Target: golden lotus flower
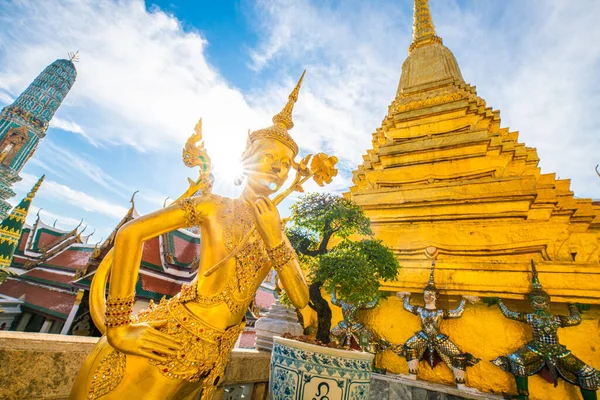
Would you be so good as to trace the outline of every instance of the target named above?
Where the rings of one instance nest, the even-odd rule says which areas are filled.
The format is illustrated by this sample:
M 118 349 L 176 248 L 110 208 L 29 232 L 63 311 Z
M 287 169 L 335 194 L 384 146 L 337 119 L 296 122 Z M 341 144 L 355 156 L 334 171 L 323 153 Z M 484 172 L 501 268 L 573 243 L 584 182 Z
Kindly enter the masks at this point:
M 338 171 L 335 167 L 336 163 L 338 162 L 338 158 L 334 156 L 329 156 L 324 153 L 317 153 L 312 159 L 310 167 L 311 171 L 314 180 L 318 185 L 322 187 L 325 183 L 328 184 L 331 182 L 333 177 L 337 175 Z

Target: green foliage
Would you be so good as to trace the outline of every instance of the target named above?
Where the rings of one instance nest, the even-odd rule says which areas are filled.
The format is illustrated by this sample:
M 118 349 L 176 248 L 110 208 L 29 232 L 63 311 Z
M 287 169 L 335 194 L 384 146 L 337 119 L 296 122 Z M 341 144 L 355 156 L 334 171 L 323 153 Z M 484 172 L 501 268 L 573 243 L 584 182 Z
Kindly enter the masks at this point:
M 339 238 L 345 239 L 354 234 L 365 235 L 372 235 L 369 220 L 358 205 L 352 201 L 336 195 L 319 193 L 312 193 L 305 196 L 298 202 L 292 206 L 292 213 L 291 220 L 293 227 L 288 230 L 288 235 L 293 246 L 302 253 L 314 253 L 309 255 L 316 255 L 315 251 L 322 255 L 326 250 L 326 246 L 330 238 L 334 235 Z
M 344 240 L 327 253 L 321 256 L 318 268 L 311 271 L 313 280 L 323 282 L 326 290 L 330 293 L 336 293 L 337 298 L 346 302 L 357 304 L 366 303 L 379 298 L 380 281 L 396 280 L 399 265 L 393 253 L 379 240 L 367 239 L 355 242 L 348 240 Z
M 293 308 L 293 305 L 291 301 L 285 292 L 286 291 L 281 291 L 281 292 L 279 295 L 279 300 L 281 304 L 282 305 L 289 309 Z
M 330 293 L 335 292 L 339 300 L 355 303 L 366 303 L 379 297 L 380 281 L 395 280 L 400 267 L 393 253 L 379 240 L 374 240 L 369 220 L 359 206 L 352 201 L 332 194 L 313 193 L 305 196 L 292 206 L 291 227 L 286 230 L 290 242 L 299 255 L 302 266 L 310 271 L 309 276 L 313 283 L 319 283 Z M 369 236 L 357 242 L 349 239 L 351 235 Z M 342 240 L 330 249 L 329 242 L 332 237 Z

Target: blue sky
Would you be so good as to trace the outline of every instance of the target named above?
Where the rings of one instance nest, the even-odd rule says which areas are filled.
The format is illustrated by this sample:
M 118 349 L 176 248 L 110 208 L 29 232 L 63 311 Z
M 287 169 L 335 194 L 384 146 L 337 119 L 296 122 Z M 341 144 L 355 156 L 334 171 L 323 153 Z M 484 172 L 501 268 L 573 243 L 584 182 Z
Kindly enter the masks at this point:
M 96 229 L 92 242 L 105 238 L 126 211 L 131 194 L 138 189 L 137 208 L 141 214 L 160 208 L 167 197 L 176 198 L 196 172 L 183 166 L 180 153 L 198 118 L 203 116 L 205 137 L 219 183 L 214 191 L 233 197 L 237 192 L 230 182 L 248 130 L 269 126 L 271 116 L 280 110 L 302 69 L 309 69 L 295 111 L 295 127 L 292 132 L 304 153 L 322 151 L 338 155 L 343 172 L 329 189 L 343 193 L 351 183 L 351 172 L 371 145 L 371 135 L 381 122 L 395 93 L 412 32 L 412 0 L 334 1 L 283 0 L 233 1 L 47 0 L 0 1 L 0 107 L 9 104 L 48 64 L 79 48 L 78 79 L 54 119 L 48 134 L 22 173 L 23 181 L 15 186 L 17 202 L 43 172 L 48 176 L 34 203 L 34 212 L 40 207 L 43 220 L 69 230 L 83 218 L 89 232 Z M 572 189 L 578 197 L 600 198 L 600 181 L 593 169 L 600 162 L 598 129 L 600 117 L 600 28 L 594 17 L 600 14 L 599 1 L 523 0 L 488 1 L 472 0 L 430 0 L 436 30 L 457 58 L 464 77 L 493 108 L 501 110 L 502 126 L 519 131 L 520 141 L 538 149 L 543 172 L 556 172 L 559 177 L 572 179 Z

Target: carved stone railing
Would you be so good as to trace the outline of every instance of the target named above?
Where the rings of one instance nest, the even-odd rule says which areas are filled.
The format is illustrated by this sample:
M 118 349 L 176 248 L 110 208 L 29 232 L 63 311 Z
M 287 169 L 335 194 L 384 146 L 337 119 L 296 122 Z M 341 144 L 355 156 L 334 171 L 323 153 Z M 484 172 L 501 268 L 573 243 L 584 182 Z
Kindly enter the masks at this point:
M 78 371 L 86 356 L 97 341 L 97 338 L 87 338 L 74 336 L 0 331 L 0 399 L 20 400 L 51 399 L 67 399 L 70 389 Z M 216 399 L 232 400 L 241 399 L 243 393 L 244 399 L 263 400 L 268 398 L 267 387 L 269 376 L 270 353 L 260 352 L 255 350 L 235 349 L 232 353 L 227 367 L 225 381 Z

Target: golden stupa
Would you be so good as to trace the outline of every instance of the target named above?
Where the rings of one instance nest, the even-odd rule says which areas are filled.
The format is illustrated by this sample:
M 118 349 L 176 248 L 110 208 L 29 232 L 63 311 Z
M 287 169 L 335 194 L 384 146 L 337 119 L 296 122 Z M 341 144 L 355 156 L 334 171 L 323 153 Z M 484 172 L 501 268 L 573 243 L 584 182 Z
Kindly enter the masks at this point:
M 582 325 L 560 330 L 561 342 L 595 368 L 600 368 L 600 262 L 600 206 L 587 199 L 575 198 L 568 181 L 540 171 L 536 149 L 519 142 L 517 133 L 501 127 L 499 112 L 492 109 L 463 78 L 455 58 L 436 33 L 427 0 L 415 0 L 413 41 L 403 66 L 397 92 L 381 125 L 373 134 L 372 145 L 353 174 L 353 185 L 346 195 L 359 204 L 370 218 L 377 236 L 394 249 L 402 266 L 399 281 L 386 285 L 385 290 L 412 292 L 415 301 L 420 298 L 429 273 L 428 247 L 437 249 L 436 284 L 446 302 L 453 306 L 461 295 L 501 298 L 514 309 L 529 310 L 523 296 L 531 290 L 530 262 L 535 260 L 544 289 L 552 296 L 552 312 L 568 315 L 567 304 L 576 302 L 592 305 L 582 316 Z M 449 321 L 441 328 L 462 348 L 483 360 L 467 372 L 467 384 L 487 392 L 515 392 L 513 378 L 488 361 L 518 348 L 531 338 L 531 331 L 522 324 L 505 319 L 497 308 L 480 303 L 468 307 L 462 319 Z M 418 320 L 406 316 L 400 300 L 391 297 L 373 311 L 364 313 L 363 317 L 376 334 L 395 343 L 402 343 L 419 329 Z M 530 379 L 531 398 L 579 398 L 578 388 L 561 382 L 556 390 L 537 376 Z M 378 357 L 378 365 L 396 373 L 407 373 L 406 361 L 389 350 Z M 450 369 L 422 367 L 418 378 L 451 384 L 453 380 Z

